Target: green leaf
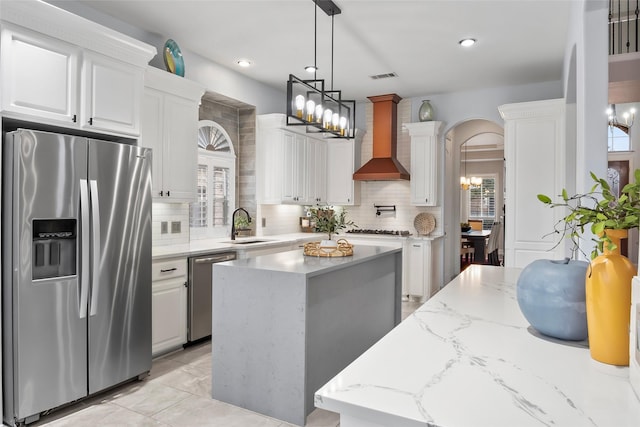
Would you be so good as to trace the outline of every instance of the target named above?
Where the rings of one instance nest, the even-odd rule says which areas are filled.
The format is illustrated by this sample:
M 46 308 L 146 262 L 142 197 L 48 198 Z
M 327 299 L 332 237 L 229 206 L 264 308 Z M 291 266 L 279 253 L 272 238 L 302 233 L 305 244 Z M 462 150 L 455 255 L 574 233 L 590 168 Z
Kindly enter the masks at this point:
M 542 202 L 542 203 L 549 204 L 552 202 L 551 198 L 543 194 L 538 194 L 537 196 L 538 200 Z

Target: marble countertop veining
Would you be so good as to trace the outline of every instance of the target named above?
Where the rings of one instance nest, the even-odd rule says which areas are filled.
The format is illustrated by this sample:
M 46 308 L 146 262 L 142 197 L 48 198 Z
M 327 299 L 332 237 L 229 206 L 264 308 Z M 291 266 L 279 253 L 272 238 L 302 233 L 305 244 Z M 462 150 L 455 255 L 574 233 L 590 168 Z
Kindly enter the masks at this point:
M 536 336 L 519 310 L 515 286 L 520 269 L 477 265 L 467 269 L 316 393 L 315 402 L 317 407 L 340 413 L 344 420 L 359 420 L 355 425 L 466 427 L 501 426 L 616 427 L 640 427 L 640 404 L 628 382 L 628 368 L 605 365 L 591 359 L 588 348 Z

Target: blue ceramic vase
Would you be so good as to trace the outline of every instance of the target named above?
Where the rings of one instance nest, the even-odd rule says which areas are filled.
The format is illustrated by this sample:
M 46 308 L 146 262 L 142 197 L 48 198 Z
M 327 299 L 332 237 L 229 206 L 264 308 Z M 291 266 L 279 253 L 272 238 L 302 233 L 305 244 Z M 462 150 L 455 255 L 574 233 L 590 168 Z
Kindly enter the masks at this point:
M 580 341 L 588 338 L 587 328 L 585 298 L 585 286 L 586 274 L 589 262 L 571 260 L 567 258 L 563 260 L 536 260 L 525 267 L 518 278 L 517 285 L 517 300 L 521 310 L 526 319 L 536 330 L 545 335 L 564 340 Z

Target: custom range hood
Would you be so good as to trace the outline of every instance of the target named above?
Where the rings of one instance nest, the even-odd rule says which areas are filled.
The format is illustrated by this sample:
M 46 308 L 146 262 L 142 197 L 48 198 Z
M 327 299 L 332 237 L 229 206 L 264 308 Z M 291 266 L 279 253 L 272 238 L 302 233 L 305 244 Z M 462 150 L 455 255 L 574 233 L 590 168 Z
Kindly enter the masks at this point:
M 373 158 L 366 163 L 352 175 L 354 180 L 410 180 L 410 175 L 406 170 L 399 162 L 396 158 L 397 148 L 397 104 L 401 99 L 398 95 L 394 94 L 367 97 L 374 103 L 373 118 Z

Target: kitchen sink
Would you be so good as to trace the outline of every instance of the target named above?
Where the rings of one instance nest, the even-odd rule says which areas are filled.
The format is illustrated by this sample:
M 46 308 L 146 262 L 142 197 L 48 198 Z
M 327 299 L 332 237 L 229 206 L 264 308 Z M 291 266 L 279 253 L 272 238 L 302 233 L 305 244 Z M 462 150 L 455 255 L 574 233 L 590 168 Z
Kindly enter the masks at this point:
M 232 240 L 228 241 L 228 243 L 237 244 L 250 244 L 267 242 L 271 242 L 273 240 L 263 240 L 256 239 L 252 240 Z

